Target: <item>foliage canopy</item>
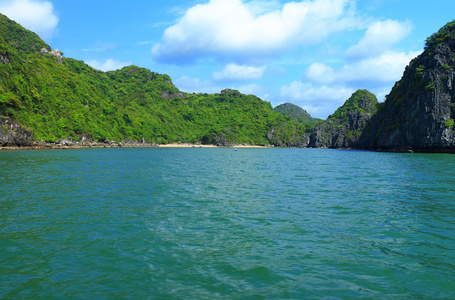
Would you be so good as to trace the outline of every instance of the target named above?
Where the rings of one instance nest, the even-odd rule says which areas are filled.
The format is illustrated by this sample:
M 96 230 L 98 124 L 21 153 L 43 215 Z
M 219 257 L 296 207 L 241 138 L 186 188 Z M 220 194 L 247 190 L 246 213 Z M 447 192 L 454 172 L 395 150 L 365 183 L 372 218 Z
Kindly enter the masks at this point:
M 109 140 L 119 141 L 144 139 L 149 142 L 161 143 L 176 142 L 241 144 L 240 143 L 256 144 L 287 143 L 308 131 L 308 125 L 297 122 L 273 110 L 270 104 L 252 95 L 246 95 L 234 90 L 226 89 L 217 94 L 188 94 L 180 91 L 173 85 L 169 76 L 160 74 L 135 66 L 130 66 L 113 72 L 101 72 L 80 61 L 65 57 L 60 63 L 55 56 L 41 53 L 42 48 L 51 49 L 38 36 L 0 14 L 0 114 L 11 117 L 33 132 L 35 140 L 56 141 L 63 138 L 79 139 L 85 134 L 98 141 Z M 270 132 L 274 132 L 273 139 L 268 138 Z

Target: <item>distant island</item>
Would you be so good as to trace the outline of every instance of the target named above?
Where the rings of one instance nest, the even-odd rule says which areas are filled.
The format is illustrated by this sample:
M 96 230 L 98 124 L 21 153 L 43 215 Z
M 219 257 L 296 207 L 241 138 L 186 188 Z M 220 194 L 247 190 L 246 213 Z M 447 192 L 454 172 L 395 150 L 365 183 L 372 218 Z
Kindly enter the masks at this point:
M 99 147 L 132 147 L 155 146 L 173 143 L 177 144 L 226 146 L 249 145 L 276 147 L 303 147 L 347 148 L 383 151 L 420 152 L 455 152 L 455 97 L 454 93 L 455 21 L 450 22 L 426 40 L 425 51 L 411 62 L 404 72 L 402 79 L 396 83 L 384 103 L 378 103 L 376 96 L 366 90 L 358 90 L 326 120 L 314 119 L 305 110 L 289 102 L 275 107 L 253 95 L 246 95 L 231 89 L 226 89 L 216 94 L 192 94 L 181 92 L 173 85 L 170 77 L 135 66 L 129 66 L 117 71 L 101 72 L 80 61 L 64 57 L 63 53 L 50 47 L 39 36 L 0 14 L 0 126 L 0 147 Z

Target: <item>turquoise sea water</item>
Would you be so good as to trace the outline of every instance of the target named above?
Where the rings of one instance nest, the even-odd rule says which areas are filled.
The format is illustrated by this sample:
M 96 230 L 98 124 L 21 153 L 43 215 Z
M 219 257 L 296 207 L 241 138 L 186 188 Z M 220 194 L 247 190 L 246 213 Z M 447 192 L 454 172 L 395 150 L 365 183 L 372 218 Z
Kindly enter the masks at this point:
M 403 154 L 314 149 L 238 149 L 214 148 L 162 149 L 103 149 L 0 152 L 0 299 L 262 299 L 348 299 L 355 298 L 388 299 L 455 299 L 455 156 L 438 154 Z

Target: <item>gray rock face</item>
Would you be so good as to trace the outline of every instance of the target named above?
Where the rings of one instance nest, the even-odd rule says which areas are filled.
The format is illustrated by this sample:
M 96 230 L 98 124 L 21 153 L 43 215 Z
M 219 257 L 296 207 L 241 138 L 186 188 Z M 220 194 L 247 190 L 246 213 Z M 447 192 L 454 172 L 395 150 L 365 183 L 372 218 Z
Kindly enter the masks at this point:
M 361 136 L 374 113 L 376 112 L 377 102 L 376 96 L 365 90 L 358 90 L 348 99 L 342 107 L 341 107 L 323 123 L 316 127 L 310 138 L 309 147 L 322 148 L 368 148 L 366 141 L 362 140 Z
M 361 113 L 353 111 L 347 112 L 348 122 L 339 122 L 332 120 L 328 120 L 317 127 L 311 137 L 310 147 L 338 148 L 365 148 L 364 142 L 360 140 L 360 136 L 371 117 L 371 113 Z
M 185 97 L 185 95 L 184 94 L 179 92 L 179 93 L 162 92 L 161 95 L 163 98 L 168 99 L 172 99 L 177 98 L 184 99 Z
M 57 145 L 72 146 L 74 144 L 72 140 L 66 139 L 62 139 L 56 142 Z
M 33 143 L 33 134 L 29 131 L 23 128 L 20 124 L 13 120 L 7 117 L 0 116 L 0 146 L 6 146 L 11 147 L 20 146 L 18 147 L 27 146 L 31 146 Z
M 381 150 L 409 150 L 423 152 L 455 152 L 455 135 L 453 126 L 455 115 L 455 91 L 454 86 L 455 70 L 455 40 L 451 39 L 427 50 L 410 63 L 406 69 L 402 78 L 394 87 L 385 102 L 371 121 L 371 127 L 364 134 L 364 141 L 374 149 Z
M 440 31 L 429 38 L 424 52 L 412 61 L 405 71 L 401 80 L 397 82 L 384 103 L 374 105 L 376 109 L 367 111 L 362 106 L 361 101 L 357 101 L 359 109 L 349 103 L 349 99 L 339 110 L 346 106 L 342 112 L 338 110 L 323 123 L 316 128 L 311 136 L 309 147 L 353 148 L 392 151 L 443 152 L 455 153 L 455 81 L 455 20 L 444 26 Z
M 49 51 L 45 48 L 42 48 L 40 51 L 41 55 L 44 56 L 49 55 L 56 56 L 59 63 L 63 63 L 63 57 L 61 53 L 58 49 L 56 49 Z
M 0 60 L 2 64 L 9 64 L 9 61 L 7 57 L 0 54 Z

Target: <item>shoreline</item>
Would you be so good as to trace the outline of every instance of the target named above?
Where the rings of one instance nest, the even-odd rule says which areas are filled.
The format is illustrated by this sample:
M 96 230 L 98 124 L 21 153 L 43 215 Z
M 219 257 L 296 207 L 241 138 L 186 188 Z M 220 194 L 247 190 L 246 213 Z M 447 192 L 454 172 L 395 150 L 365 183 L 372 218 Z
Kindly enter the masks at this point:
M 0 146 L 0 150 L 38 150 L 71 149 L 80 149 L 103 148 L 265 148 L 275 148 L 271 144 L 270 146 L 256 145 L 248 145 L 246 144 L 227 146 L 209 145 L 182 143 L 159 144 L 149 143 L 117 143 L 113 142 L 107 143 L 93 143 L 89 144 L 69 143 L 64 144 L 56 143 L 52 143 L 34 142 L 34 145 L 24 146 Z
M 180 143 L 171 143 L 169 144 L 161 144 L 156 147 L 161 148 L 273 148 L 273 146 L 267 146 L 249 145 L 245 144 L 228 146 L 207 145 L 198 144 Z
M 27 146 L 0 146 L 0 151 L 34 150 L 62 150 L 69 149 L 114 148 L 210 148 L 257 149 L 288 148 L 271 145 L 251 145 L 245 144 L 224 146 L 218 145 L 206 145 L 200 144 L 180 143 L 158 144 L 150 143 L 128 142 L 122 143 L 110 142 L 100 143 L 96 142 L 90 143 L 81 143 L 77 142 L 68 144 L 62 143 L 48 143 L 40 141 Z M 455 154 L 455 150 L 451 149 L 416 149 L 390 148 L 368 149 L 344 148 L 331 148 L 321 147 L 317 148 L 307 147 L 297 147 L 301 149 L 323 149 L 365 151 L 381 152 L 400 153 L 426 153 Z

